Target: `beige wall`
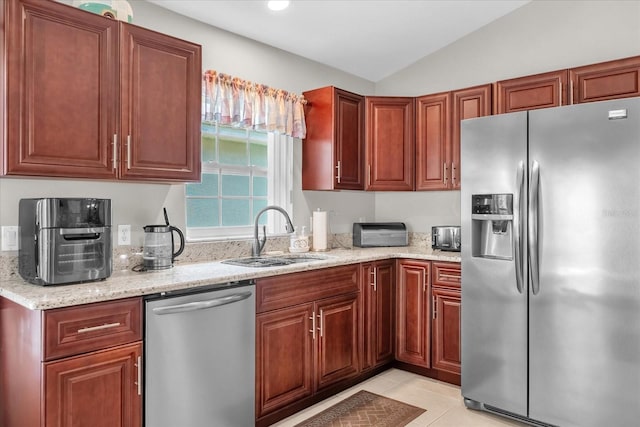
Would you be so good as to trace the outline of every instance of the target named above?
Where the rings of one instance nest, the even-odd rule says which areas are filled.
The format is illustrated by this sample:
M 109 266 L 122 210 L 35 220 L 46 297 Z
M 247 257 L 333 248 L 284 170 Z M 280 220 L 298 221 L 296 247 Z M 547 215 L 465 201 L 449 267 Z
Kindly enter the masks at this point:
M 376 84 L 279 50 L 180 16 L 141 0 L 132 0 L 135 24 L 203 44 L 203 69 L 211 68 L 247 79 L 295 92 L 328 85 L 334 85 L 357 93 L 385 95 L 417 95 L 465 87 L 497 80 L 640 54 L 640 1 L 535 1 Z M 411 231 L 429 231 L 432 225 L 459 224 L 459 192 L 374 193 L 354 192 L 301 192 L 301 142 L 296 142 L 294 152 L 293 220 L 297 225 L 307 221 L 311 211 L 320 208 L 334 212 L 331 216 L 333 231 L 348 232 L 352 223 L 360 219 L 406 221 Z M 184 186 L 93 181 L 1 178 L 0 183 L 0 225 L 18 225 L 17 202 L 21 197 L 82 196 L 108 197 L 113 200 L 113 224 L 131 224 L 134 231 L 133 243 L 140 245 L 142 241 L 142 225 L 161 221 L 161 208 L 166 206 L 173 223 L 184 228 Z

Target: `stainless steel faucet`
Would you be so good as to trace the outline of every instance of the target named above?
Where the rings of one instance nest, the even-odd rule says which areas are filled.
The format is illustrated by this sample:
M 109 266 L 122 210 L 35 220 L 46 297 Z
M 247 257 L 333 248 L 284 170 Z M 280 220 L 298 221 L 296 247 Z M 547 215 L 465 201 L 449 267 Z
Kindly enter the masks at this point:
M 264 208 L 257 214 L 255 218 L 254 235 L 254 241 L 252 251 L 252 256 L 259 257 L 261 252 L 265 245 L 267 239 L 266 232 L 266 226 L 263 226 L 263 236 L 262 241 L 259 237 L 259 219 L 262 213 L 268 210 L 276 210 L 282 213 L 285 217 L 287 222 L 285 226 L 288 233 L 294 233 L 294 227 L 289 216 L 285 210 L 278 206 L 271 205 Z

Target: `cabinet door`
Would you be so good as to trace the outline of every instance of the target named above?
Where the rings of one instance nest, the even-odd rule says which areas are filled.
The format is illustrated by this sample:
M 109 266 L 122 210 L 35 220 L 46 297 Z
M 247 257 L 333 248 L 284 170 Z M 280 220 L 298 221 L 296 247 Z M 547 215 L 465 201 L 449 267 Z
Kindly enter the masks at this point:
M 395 270 L 393 260 L 383 262 L 362 264 L 362 288 L 361 292 L 363 312 L 362 332 L 363 338 L 363 353 L 361 359 L 361 367 L 362 371 L 384 364 L 393 360 L 395 331 L 394 327 L 395 301 Z
M 302 146 L 302 190 L 324 190 L 343 189 L 364 190 L 364 97 L 334 87 L 327 86 L 302 93 L 308 102 L 305 112 L 305 118 L 307 126 L 307 134 Z
M 44 364 L 45 383 L 45 426 L 60 427 L 88 426 L 97 427 L 136 427 L 142 425 L 141 404 L 140 364 L 142 353 L 142 344 L 138 343 L 76 357 L 64 359 Z
M 396 360 L 424 367 L 430 367 L 430 338 L 429 325 L 431 318 L 430 297 L 430 262 L 398 261 L 398 279 L 396 289 L 397 312 L 396 327 Z
M 571 98 L 573 103 L 580 103 L 597 101 L 620 98 L 640 96 L 640 56 L 628 58 L 575 68 L 569 70 L 572 90 Z
M 201 162 L 200 124 L 201 120 L 201 51 L 200 46 L 128 24 L 121 24 L 121 74 L 120 79 L 121 101 L 121 132 L 119 136 L 121 177 L 128 179 L 171 181 L 199 181 Z
M 450 113 L 451 93 L 445 93 L 423 96 L 416 99 L 416 190 L 444 190 L 451 187 L 451 153 L 450 146 L 451 136 L 451 117 Z
M 112 140 L 116 131 L 117 85 L 117 22 L 52 1 L 26 0 L 9 0 L 2 2 L 5 16 L 5 30 L 6 97 L 4 111 L 6 116 L 5 149 L 0 150 L 1 169 L 3 174 L 91 178 L 115 178 L 116 170 L 113 161 Z
M 507 80 L 500 81 L 496 83 L 496 108 L 493 110 L 498 114 L 527 110 L 559 106 L 567 104 L 567 92 L 568 70 L 561 70 L 559 71 L 551 72 Z
M 367 190 L 414 190 L 414 98 L 398 97 L 366 97 L 366 137 Z
M 336 111 L 335 120 L 335 136 L 336 168 L 335 189 L 341 189 L 364 190 L 364 174 L 363 170 L 364 162 L 364 97 L 336 89 L 335 98 Z
M 432 292 L 434 309 L 433 314 L 433 357 L 432 368 L 442 370 L 458 374 L 461 372 L 461 334 L 460 336 L 461 295 L 460 291 L 456 291 L 434 288 Z
M 312 346 L 314 342 L 312 338 L 313 330 L 313 304 L 303 304 L 288 308 L 260 314 L 256 318 L 256 417 L 260 417 L 297 400 L 311 395 L 313 391 L 312 374 Z
M 374 316 L 372 316 L 372 336 L 373 340 L 371 348 L 372 352 L 372 359 L 375 367 L 393 360 L 394 352 L 394 343 L 395 331 L 394 327 L 395 301 L 395 268 L 393 261 L 377 263 L 375 270 L 373 290 L 375 294 Z
M 461 120 L 491 115 L 492 113 L 491 103 L 492 99 L 492 84 L 483 85 L 459 90 L 452 92 L 452 101 L 453 105 L 452 120 L 451 157 L 451 189 L 460 189 L 460 143 L 461 139 L 460 128 L 460 124 Z
M 344 379 L 354 376 L 359 373 L 358 328 L 358 293 L 323 300 L 316 303 L 315 313 L 316 319 L 316 333 L 317 347 L 316 368 L 317 390 Z

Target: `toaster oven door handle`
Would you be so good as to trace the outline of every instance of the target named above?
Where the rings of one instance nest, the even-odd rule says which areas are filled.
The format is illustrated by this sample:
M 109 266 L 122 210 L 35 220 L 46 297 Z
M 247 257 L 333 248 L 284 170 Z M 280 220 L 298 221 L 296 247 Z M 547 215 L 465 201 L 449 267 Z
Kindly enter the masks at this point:
M 90 234 L 103 233 L 107 230 L 105 227 L 90 227 L 86 228 L 61 228 L 58 232 L 62 235 Z

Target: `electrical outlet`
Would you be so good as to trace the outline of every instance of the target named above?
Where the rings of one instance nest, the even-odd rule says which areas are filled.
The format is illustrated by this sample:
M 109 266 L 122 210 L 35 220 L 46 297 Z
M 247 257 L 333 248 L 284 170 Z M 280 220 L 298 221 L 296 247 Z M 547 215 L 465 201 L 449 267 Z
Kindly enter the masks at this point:
M 19 243 L 18 234 L 19 226 L 1 226 L 1 243 L 2 241 L 1 250 L 4 251 L 15 251 L 19 250 Z
M 118 245 L 122 246 L 123 245 L 131 245 L 131 226 L 129 225 L 118 225 Z

